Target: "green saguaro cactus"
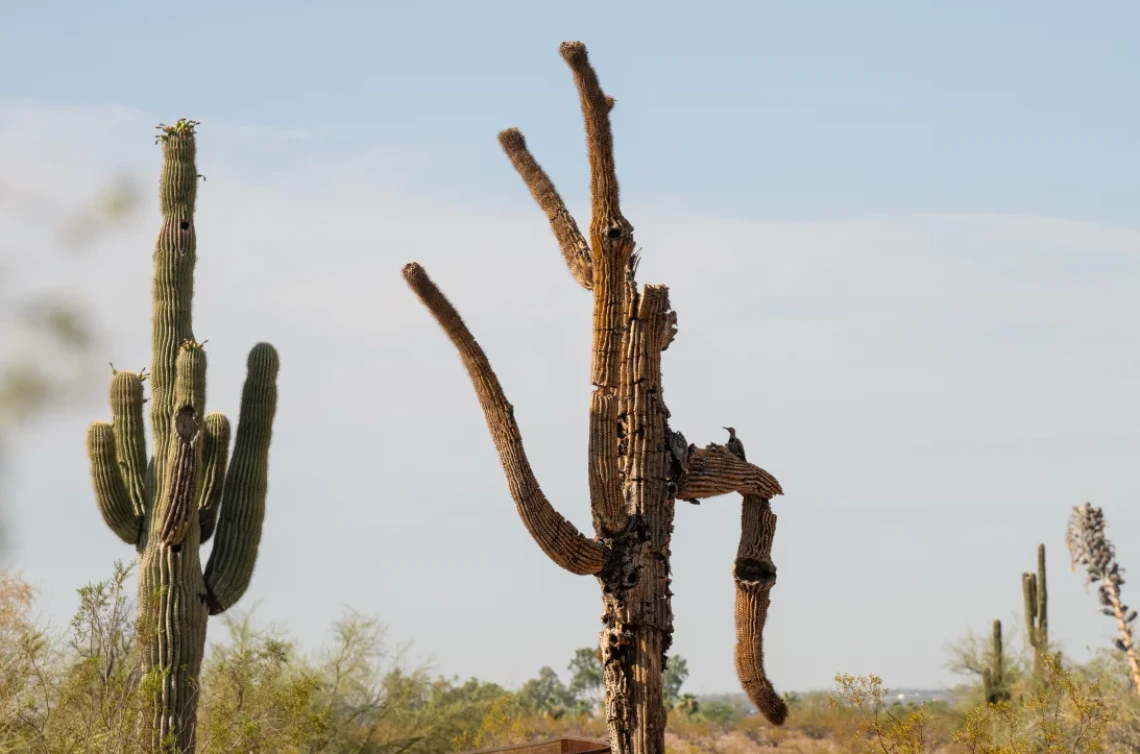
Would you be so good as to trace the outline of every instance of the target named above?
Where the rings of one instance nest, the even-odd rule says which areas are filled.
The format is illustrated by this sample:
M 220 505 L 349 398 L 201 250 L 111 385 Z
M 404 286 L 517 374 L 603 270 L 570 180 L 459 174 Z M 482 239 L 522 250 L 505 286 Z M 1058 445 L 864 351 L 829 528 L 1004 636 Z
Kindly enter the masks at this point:
M 983 669 L 983 686 L 985 699 L 987 704 L 993 704 L 1010 699 L 1004 671 L 1004 657 L 1001 620 L 994 619 L 992 629 L 992 645 L 989 659 L 990 667 Z
M 115 371 L 109 395 L 113 422 L 95 422 L 88 431 L 87 443 L 96 500 L 105 522 L 117 536 L 137 548 L 139 567 L 139 639 L 150 718 L 143 738 L 149 752 L 194 752 L 198 677 L 202 661 L 208 616 L 224 612 L 240 598 L 249 585 L 260 541 L 267 485 L 268 450 L 277 397 L 278 356 L 273 346 L 260 342 L 250 352 L 232 461 L 227 465 L 231 424 L 222 413 L 205 414 L 206 353 L 193 334 L 191 313 L 196 252 L 194 213 L 198 179 L 195 162 L 195 122 L 183 119 L 172 126 L 160 126 L 164 157 L 160 186 L 162 222 L 154 256 L 151 374 Z M 144 380 L 149 382 L 153 452 L 148 461 L 144 427 Z M 199 546 L 217 533 L 204 573 L 200 563 Z
M 1037 555 L 1037 573 L 1023 573 L 1022 577 L 1026 624 L 1029 644 L 1033 649 L 1033 677 L 1038 678 L 1043 670 L 1043 656 L 1048 650 L 1047 588 L 1046 580 L 1045 544 L 1038 544 Z

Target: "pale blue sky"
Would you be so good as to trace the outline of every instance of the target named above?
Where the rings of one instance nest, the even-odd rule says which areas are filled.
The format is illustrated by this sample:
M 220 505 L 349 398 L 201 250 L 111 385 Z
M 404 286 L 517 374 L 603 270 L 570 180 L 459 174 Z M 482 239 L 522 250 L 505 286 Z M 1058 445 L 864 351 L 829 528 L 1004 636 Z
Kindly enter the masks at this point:
M 0 180 L 77 203 L 119 171 L 153 187 L 159 161 L 152 125 L 185 116 L 201 120 L 197 333 L 211 348 L 211 407 L 235 413 L 246 348 L 271 339 L 282 350 L 281 405 L 271 460 L 269 509 L 261 558 L 246 602 L 312 646 L 344 603 L 377 615 L 444 671 L 518 684 L 545 663 L 562 669 L 575 648 L 595 641 L 599 589 L 550 565 L 519 524 L 469 383 L 446 341 L 400 280 L 402 263 L 420 260 L 468 319 L 501 375 L 542 484 L 565 515 L 587 528 L 585 468 L 589 301 L 567 276 L 544 220 L 498 148 L 496 131 L 517 125 L 584 224 L 587 172 L 577 99 L 557 43 L 581 38 L 613 97 L 617 161 L 628 214 L 646 251 L 641 281 L 670 283 L 682 330 L 663 364 L 674 423 L 695 443 L 723 439 L 722 424 L 735 424 L 755 458 L 783 481 L 768 659 L 777 688 L 825 687 L 836 672 L 877 672 L 893 687 L 945 683 L 945 644 L 1020 610 L 1020 572 L 1032 566 L 1037 541 L 1049 544 L 1054 634 L 1075 654 L 1104 643 L 1111 628 L 1067 568 L 1062 536 L 1069 506 L 1089 499 L 1104 506 L 1125 567 L 1140 568 L 1135 476 L 1140 449 L 1140 150 L 1140 57 L 1134 42 L 1140 11 L 1134 3 L 768 3 L 738 4 L 338 3 L 79 4 L 42 1 L 5 6 L 0 39 Z M 101 524 L 89 491 L 81 438 L 87 423 L 105 414 L 101 371 L 89 396 L 21 437 L 9 496 L 16 541 L 9 560 L 43 588 L 48 613 L 61 621 L 73 608 L 73 590 L 131 553 Z M 676 651 L 689 658 L 694 692 L 733 690 L 731 566 L 739 503 L 730 498 L 679 508 L 674 551 Z M 150 197 L 142 217 L 73 271 L 24 258 L 36 280 L 63 279 L 95 306 L 107 358 L 125 366 L 146 363 L 150 250 L 158 221 Z M 531 636 L 520 626 L 557 614 L 557 624 Z M 500 269 L 534 283 L 509 290 Z M 434 437 L 443 459 L 420 451 Z M 729 390 L 733 373 L 756 382 Z

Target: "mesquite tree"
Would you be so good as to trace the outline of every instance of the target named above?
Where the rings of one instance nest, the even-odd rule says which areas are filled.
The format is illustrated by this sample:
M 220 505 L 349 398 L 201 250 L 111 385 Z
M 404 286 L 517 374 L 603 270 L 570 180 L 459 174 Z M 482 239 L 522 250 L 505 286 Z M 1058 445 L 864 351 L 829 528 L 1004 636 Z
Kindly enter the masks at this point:
M 116 371 L 109 395 L 114 422 L 95 422 L 88 431 L 87 443 L 97 503 L 104 520 L 116 535 L 137 548 L 139 567 L 139 639 L 150 718 L 146 739 L 149 751 L 194 751 L 198 684 L 208 616 L 222 613 L 240 598 L 250 583 L 261 534 L 267 485 L 268 450 L 277 397 L 278 356 L 271 344 L 259 343 L 250 352 L 232 461 L 227 465 L 231 425 L 222 413 L 205 414 L 206 358 L 202 345 L 194 340 L 191 313 L 196 246 L 194 213 L 197 183 L 194 121 L 180 120 L 173 126 L 160 126 L 164 157 L 160 186 L 162 222 L 154 256 L 151 374 Z M 149 382 L 153 454 L 148 461 L 144 425 L 144 380 Z M 198 547 L 216 533 L 214 544 L 203 574 Z
M 577 83 L 586 128 L 591 176 L 592 214 L 588 242 L 515 128 L 500 133 L 500 144 L 549 220 L 573 278 L 593 295 L 592 395 L 589 409 L 588 476 L 595 536 L 587 537 L 554 509 L 540 488 L 527 460 L 513 410 L 483 351 L 459 315 L 418 263 L 404 267 L 406 281 L 432 314 L 457 349 L 473 383 L 521 519 L 539 546 L 556 564 L 573 573 L 596 576 L 602 589 L 604 610 L 600 646 L 611 747 L 616 754 L 661 754 L 664 750 L 665 711 L 661 675 L 673 632 L 670 598 L 670 543 L 676 499 L 691 501 L 733 492 L 743 495 L 742 532 L 734 570 L 736 587 L 737 671 L 746 692 L 770 721 L 781 725 L 788 711 L 763 671 L 762 634 L 776 572 L 770 556 L 776 520 L 768 501 L 783 491 L 772 476 L 718 443 L 697 449 L 670 427 L 661 384 L 661 354 L 675 337 L 677 318 L 664 285 L 637 286 L 633 228 L 620 211 L 609 114 L 615 100 L 604 94 L 581 42 L 566 42 L 559 48 Z

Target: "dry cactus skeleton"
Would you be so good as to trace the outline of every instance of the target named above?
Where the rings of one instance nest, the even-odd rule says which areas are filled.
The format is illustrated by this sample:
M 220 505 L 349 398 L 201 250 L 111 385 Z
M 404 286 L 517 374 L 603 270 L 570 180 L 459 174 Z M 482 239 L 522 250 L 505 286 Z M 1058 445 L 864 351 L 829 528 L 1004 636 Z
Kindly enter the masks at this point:
M 776 572 L 770 556 L 776 521 L 768 501 L 783 492 L 774 477 L 718 443 L 698 449 L 670 428 L 662 394 L 661 355 L 675 337 L 677 318 L 664 285 L 637 287 L 633 227 L 620 212 L 609 116 L 614 100 L 604 94 L 581 42 L 566 42 L 559 48 L 577 83 L 587 135 L 591 178 L 592 212 L 588 243 L 518 130 L 510 128 L 499 135 L 500 144 L 550 222 L 571 275 L 594 299 L 588 453 L 588 476 L 595 536 L 587 537 L 554 509 L 540 488 L 529 465 L 511 406 L 486 356 L 459 315 L 418 263 L 404 267 L 406 281 L 438 322 L 459 353 L 473 383 L 521 519 L 539 546 L 554 562 L 571 573 L 596 576 L 602 588 L 604 607 L 599 649 L 604 669 L 607 718 L 614 753 L 657 754 L 664 751 L 665 709 L 660 678 L 671 639 L 670 543 L 676 499 L 695 500 L 731 493 L 743 495 L 741 538 L 735 565 L 738 676 L 752 700 L 770 721 L 782 724 L 788 708 L 767 679 L 763 665 L 762 635 Z
M 1116 648 L 1125 653 L 1129 661 L 1134 690 L 1140 695 L 1140 662 L 1134 636 L 1134 626 L 1138 613 L 1122 602 L 1121 589 L 1124 583 L 1123 570 L 1117 561 L 1114 548 L 1105 533 L 1105 520 L 1102 510 L 1087 503 L 1073 508 L 1066 534 L 1066 542 L 1071 558 L 1073 569 L 1079 564 L 1086 568 L 1086 585 L 1099 582 L 1098 597 L 1104 614 L 1115 619 L 1119 635 L 1114 641 Z
M 231 424 L 222 413 L 205 414 L 206 354 L 193 337 L 191 312 L 196 246 L 193 218 L 197 184 L 194 121 L 180 120 L 173 126 L 161 126 L 164 161 L 160 186 L 163 221 L 154 256 L 151 374 L 116 371 L 109 392 L 113 423 L 95 422 L 88 430 L 87 445 L 96 500 L 103 519 L 115 534 L 137 549 L 139 565 L 139 641 L 153 715 L 143 736 L 147 751 L 194 752 L 198 677 L 203 654 L 208 616 L 221 613 L 238 601 L 250 583 L 261 534 L 266 493 L 268 450 L 276 403 L 277 352 L 264 342 L 251 349 L 232 461 L 227 464 Z M 153 454 L 148 461 L 144 426 L 144 380 L 149 380 Z M 197 548 L 215 534 L 214 545 L 203 573 Z

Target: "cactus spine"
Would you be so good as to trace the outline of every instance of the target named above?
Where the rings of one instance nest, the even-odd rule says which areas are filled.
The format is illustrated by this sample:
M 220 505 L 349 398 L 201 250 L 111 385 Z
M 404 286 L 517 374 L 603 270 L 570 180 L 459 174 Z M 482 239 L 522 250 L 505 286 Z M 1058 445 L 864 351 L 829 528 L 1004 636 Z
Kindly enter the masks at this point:
M 1004 671 L 1004 658 L 1001 620 L 994 619 L 992 629 L 992 645 L 989 659 L 991 666 L 983 670 L 983 685 L 986 704 L 993 704 L 1010 699 Z
M 148 752 L 194 751 L 198 677 L 202 661 L 208 616 L 223 612 L 240 598 L 250 582 L 261 535 L 267 482 L 268 449 L 276 403 L 277 352 L 270 344 L 259 343 L 250 352 L 233 457 L 227 468 L 230 422 L 220 413 L 206 414 L 206 353 L 194 339 L 191 314 L 196 246 L 194 214 L 198 177 L 195 161 L 195 122 L 182 119 L 173 126 L 160 126 L 164 157 L 160 186 L 162 223 L 154 255 L 151 374 L 116 371 L 109 390 L 113 422 L 94 422 L 88 431 L 87 444 L 96 501 L 105 522 L 114 533 L 137 550 L 139 565 L 139 638 L 150 719 L 144 738 Z M 149 381 L 153 453 L 148 460 L 144 430 L 144 380 Z M 216 532 L 216 538 L 204 573 L 201 567 L 198 548 Z
M 520 517 L 539 547 L 558 565 L 575 574 L 596 576 L 603 592 L 603 629 L 599 637 L 611 747 L 614 754 L 661 754 L 664 750 L 665 710 L 661 675 L 672 635 L 670 542 L 676 499 L 691 501 L 735 492 L 743 497 L 740 544 L 733 574 L 736 586 L 737 671 L 744 689 L 773 724 L 782 724 L 788 709 L 764 673 L 762 635 L 777 570 L 769 557 L 777 519 L 768 502 L 783 491 L 773 477 L 717 443 L 698 449 L 669 427 L 661 376 L 662 353 L 675 336 L 677 318 L 664 285 L 636 286 L 637 257 L 632 226 L 621 213 L 609 114 L 615 101 L 604 93 L 582 42 L 565 42 L 559 50 L 574 75 L 585 123 L 591 175 L 592 216 L 587 240 L 516 128 L 499 133 L 499 143 L 548 219 L 573 279 L 592 294 L 594 305 L 588 457 L 588 477 L 595 535 L 589 538 L 555 510 L 542 491 L 528 463 L 513 410 L 487 358 L 459 314 L 418 263 L 404 266 L 404 278 L 456 347 L 476 391 Z
M 1033 674 L 1035 678 L 1040 678 L 1043 671 L 1043 659 L 1048 650 L 1048 641 L 1047 586 L 1046 579 L 1045 546 L 1042 542 L 1037 549 L 1037 573 L 1022 573 L 1025 619 L 1029 643 L 1033 650 Z

